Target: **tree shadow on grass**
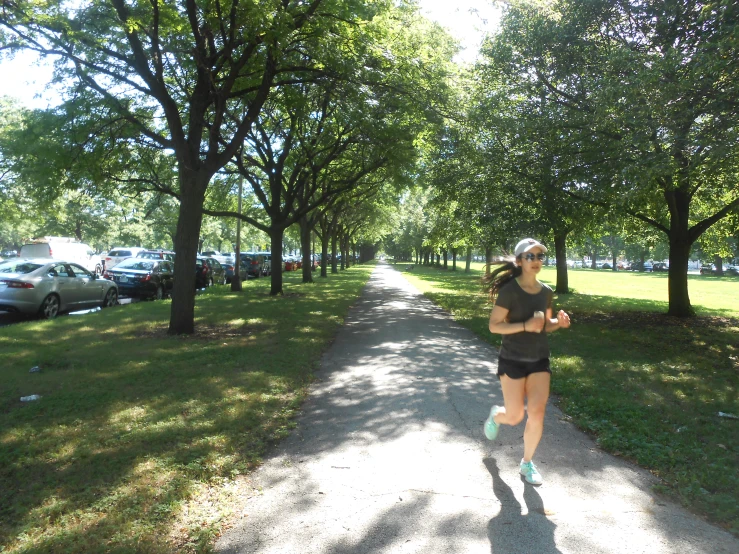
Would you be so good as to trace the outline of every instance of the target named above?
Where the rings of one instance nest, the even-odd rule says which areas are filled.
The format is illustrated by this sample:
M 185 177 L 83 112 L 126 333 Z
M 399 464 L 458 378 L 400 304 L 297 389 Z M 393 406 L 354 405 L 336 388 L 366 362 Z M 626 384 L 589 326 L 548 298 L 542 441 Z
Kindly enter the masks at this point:
M 199 297 L 195 311 L 202 331 L 191 337 L 167 336 L 161 327 L 171 307 L 166 303 L 146 303 L 110 309 L 78 319 L 31 323 L 10 328 L 0 339 L 5 387 L 0 390 L 0 546 L 16 541 L 35 552 L 77 552 L 97 550 L 101 544 L 113 544 L 129 552 L 166 551 L 171 522 L 196 482 L 214 482 L 251 469 L 269 444 L 286 434 L 293 412 L 320 354 L 367 277 L 349 274 L 309 289 L 304 296 L 287 299 L 258 294 L 259 288 L 240 296 L 214 291 Z M 17 399 L 31 393 L 41 394 L 43 400 L 25 405 Z M 42 372 L 29 375 L 28 368 L 40 364 Z

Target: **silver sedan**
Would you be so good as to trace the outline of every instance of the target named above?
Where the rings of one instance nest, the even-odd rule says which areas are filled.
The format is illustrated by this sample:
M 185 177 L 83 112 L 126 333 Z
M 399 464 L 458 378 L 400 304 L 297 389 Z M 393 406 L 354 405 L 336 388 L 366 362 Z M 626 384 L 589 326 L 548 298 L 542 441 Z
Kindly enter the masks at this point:
M 74 311 L 99 307 L 106 308 L 116 305 L 118 298 L 118 288 L 114 282 L 97 276 L 78 264 L 44 258 L 25 259 L 15 258 L 0 263 L 0 311 L 29 314 L 37 314 L 46 319 L 53 319 L 60 312 Z

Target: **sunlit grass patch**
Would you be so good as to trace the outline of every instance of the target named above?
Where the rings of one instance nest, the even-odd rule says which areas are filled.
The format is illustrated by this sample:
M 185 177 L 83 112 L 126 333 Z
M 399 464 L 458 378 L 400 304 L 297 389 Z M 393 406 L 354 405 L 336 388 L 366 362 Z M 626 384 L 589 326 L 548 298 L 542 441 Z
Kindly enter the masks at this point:
M 560 408 L 575 423 L 593 435 L 603 448 L 650 469 L 663 480 L 658 489 L 681 500 L 684 504 L 739 535 L 739 481 L 737 420 L 719 416 L 719 412 L 739 415 L 739 278 L 709 278 L 689 275 L 690 301 L 701 317 L 685 319 L 667 318 L 667 275 L 580 270 L 569 272 L 569 284 L 575 293 L 555 296 L 555 308 L 563 308 L 572 315 L 573 328 L 552 334 L 552 389 Z M 402 274 L 430 298 L 452 314 L 460 322 L 494 345 L 499 345 L 500 337 L 489 334 L 487 322 L 492 306 L 481 290 L 482 264 L 473 264 L 475 270 L 469 274 L 419 266 Z M 544 268 L 539 278 L 554 287 L 557 278 L 553 268 Z
M 241 294 L 215 287 L 196 299 L 196 333 L 191 336 L 167 336 L 169 302 L 144 302 L 89 314 L 84 319 L 63 317 L 51 322 L 28 322 L 4 328 L 0 348 L 2 386 L 0 396 L 0 552 L 184 552 L 207 549 L 224 518 L 231 516 L 241 493 L 234 479 L 255 467 L 268 446 L 288 433 L 321 355 L 366 282 L 372 268 L 363 265 L 304 286 L 299 275 L 284 275 L 288 297 L 269 297 L 269 279 L 250 280 Z M 20 396 L 42 394 L 40 402 L 20 403 Z M 28 373 L 34 365 L 41 365 L 41 373 Z

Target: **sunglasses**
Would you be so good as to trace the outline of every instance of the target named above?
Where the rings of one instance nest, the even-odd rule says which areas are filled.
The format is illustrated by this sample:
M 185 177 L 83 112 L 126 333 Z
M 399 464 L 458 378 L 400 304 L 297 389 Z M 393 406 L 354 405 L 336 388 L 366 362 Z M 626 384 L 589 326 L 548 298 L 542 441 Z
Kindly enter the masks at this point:
M 523 256 L 524 259 L 530 262 L 535 260 L 535 259 L 539 261 L 544 261 L 546 258 L 546 254 L 542 253 L 535 254 L 531 253 L 528 253 L 524 255 Z

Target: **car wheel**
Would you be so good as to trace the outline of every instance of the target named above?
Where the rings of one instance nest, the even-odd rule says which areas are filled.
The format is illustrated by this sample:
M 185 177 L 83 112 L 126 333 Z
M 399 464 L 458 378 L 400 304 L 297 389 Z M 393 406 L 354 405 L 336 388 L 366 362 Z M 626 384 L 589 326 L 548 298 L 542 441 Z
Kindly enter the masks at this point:
M 226 275 L 224 275 L 221 280 L 221 285 L 225 285 L 227 284 L 227 280 L 225 276 Z
M 51 294 L 46 297 L 42 303 L 40 308 L 39 313 L 44 319 L 54 319 L 58 315 L 60 306 L 60 302 L 58 296 Z
M 118 296 L 116 289 L 110 288 L 107 292 L 100 308 L 106 308 L 115 306 L 117 304 Z
M 160 284 L 156 289 L 155 298 L 157 300 L 163 300 L 165 297 L 165 293 L 163 288 Z

